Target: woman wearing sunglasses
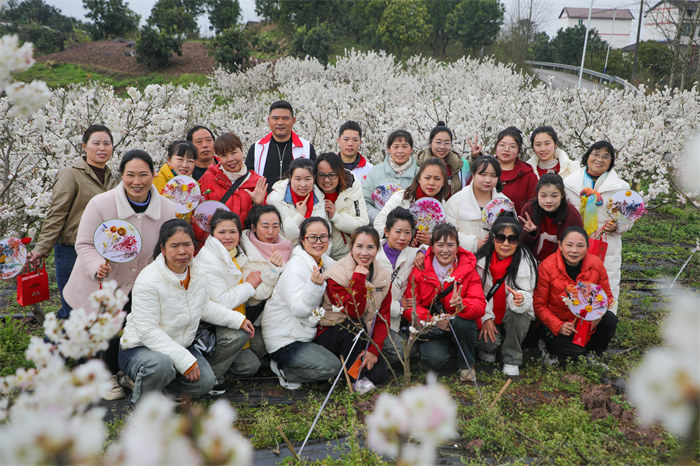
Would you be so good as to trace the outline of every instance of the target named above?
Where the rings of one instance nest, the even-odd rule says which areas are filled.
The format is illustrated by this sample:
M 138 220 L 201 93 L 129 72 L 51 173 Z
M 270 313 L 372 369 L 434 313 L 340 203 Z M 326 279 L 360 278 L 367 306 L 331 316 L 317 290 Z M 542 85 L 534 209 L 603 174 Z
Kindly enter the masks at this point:
M 480 329 L 478 341 L 479 357 L 482 361 L 495 363 L 499 349 L 503 365 L 503 373 L 509 376 L 518 376 L 523 359 L 522 343 L 534 318 L 533 294 L 537 281 L 537 267 L 536 262 L 529 249 L 520 244 L 522 228 L 514 216 L 505 212 L 497 218 L 492 227 L 487 242 L 477 253 L 477 270 L 481 279 L 487 302 L 485 314 L 480 321 Z
M 362 183 L 343 167 L 343 163 L 339 156 L 330 151 L 319 156 L 316 160 L 315 170 L 316 184 L 325 195 L 325 211 L 332 224 L 332 239 L 330 251 L 330 256 L 335 260 L 339 260 L 350 252 L 350 236 L 356 229 L 369 223 L 366 206 L 362 191 Z
M 304 220 L 299 227 L 300 244 L 294 248 L 291 258 L 285 267 L 271 296 L 267 301 L 261 319 L 263 340 L 271 359 L 270 369 L 278 376 L 281 387 L 292 390 L 300 388 L 302 383 L 325 380 L 336 374 L 340 369 L 340 361 L 334 354 L 324 347 L 312 342 L 316 336 L 318 320 L 313 311 L 320 307 L 326 288 L 323 271 L 334 262 L 326 253 L 329 247 L 330 227 L 325 219 L 318 217 L 311 217 Z

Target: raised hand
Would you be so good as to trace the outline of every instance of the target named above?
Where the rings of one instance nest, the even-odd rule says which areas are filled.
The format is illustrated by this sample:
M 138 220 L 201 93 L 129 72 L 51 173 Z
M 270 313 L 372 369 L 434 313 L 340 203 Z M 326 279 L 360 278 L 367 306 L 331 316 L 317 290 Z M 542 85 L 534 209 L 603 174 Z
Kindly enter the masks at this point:
M 418 244 L 429 245 L 430 245 L 431 235 L 431 234 L 426 231 L 418 231 L 415 236 L 417 240 Z
M 364 275 L 368 275 L 369 274 L 369 270 L 365 267 L 361 265 L 356 265 L 355 270 L 354 268 L 354 273 L 359 273 Z
M 334 202 L 326 198 L 325 203 L 325 210 L 330 220 L 331 219 L 332 219 L 335 213 L 335 206 Z
M 97 279 L 101 279 L 99 280 L 105 279 L 108 277 L 112 270 L 111 266 L 109 264 L 107 260 L 105 263 L 101 264 L 100 265 L 95 275 Z
M 455 312 L 460 312 L 464 307 L 461 294 L 462 284 L 456 284 L 453 290 L 449 304 L 449 306 L 455 310 Z
M 519 221 L 520 221 L 523 226 L 523 228 L 526 232 L 531 233 L 535 232 L 537 230 L 537 226 L 531 219 L 528 213 L 526 212 L 524 213 L 525 217 L 524 219 L 522 216 L 518 216 Z
M 295 204 L 295 207 L 297 211 L 298 212 L 303 216 L 305 216 L 307 211 L 307 203 L 308 199 L 311 194 L 311 193 Z
M 475 158 L 482 153 L 482 147 L 479 143 L 478 138 L 478 134 L 476 134 L 474 140 L 473 144 L 468 137 L 466 140 L 469 145 L 471 150 L 471 154 L 472 158 Z
M 254 190 L 250 192 L 251 199 L 255 205 L 260 205 L 264 203 L 266 196 L 268 185 L 265 177 L 260 177 L 257 181 Z
M 275 250 L 274 250 L 269 259 L 271 263 L 277 267 L 281 267 L 284 265 L 284 261 L 279 251 Z
M 314 267 L 314 269 L 311 276 L 311 280 L 314 284 L 321 285 L 324 283 L 324 280 L 319 267 Z
M 514 304 L 519 307 L 523 304 L 524 300 L 523 294 L 519 292 L 514 290 L 507 285 L 506 286 L 506 291 L 510 293 L 513 297 L 514 300 Z
M 254 288 L 256 288 L 260 285 L 262 281 L 261 276 L 261 272 L 259 271 L 252 271 L 248 276 L 246 280 L 246 282 L 250 283 Z

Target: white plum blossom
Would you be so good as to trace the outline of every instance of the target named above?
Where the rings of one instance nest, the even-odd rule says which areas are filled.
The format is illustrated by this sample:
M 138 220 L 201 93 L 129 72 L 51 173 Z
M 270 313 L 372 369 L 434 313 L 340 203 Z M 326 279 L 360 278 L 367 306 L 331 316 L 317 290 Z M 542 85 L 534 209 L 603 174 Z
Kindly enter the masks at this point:
M 384 392 L 377 399 L 373 413 L 367 417 L 368 445 L 379 453 L 394 457 L 402 464 L 412 464 L 421 465 L 434 463 L 435 449 L 442 443 L 457 436 L 456 427 L 457 406 L 445 388 L 437 384 L 434 374 L 429 374 L 427 385 L 412 387 L 403 391 L 398 397 Z
M 680 176 L 680 180 L 686 190 L 697 193 L 700 192 L 700 133 L 688 141 L 685 147 L 684 156 L 680 170 L 678 172 Z

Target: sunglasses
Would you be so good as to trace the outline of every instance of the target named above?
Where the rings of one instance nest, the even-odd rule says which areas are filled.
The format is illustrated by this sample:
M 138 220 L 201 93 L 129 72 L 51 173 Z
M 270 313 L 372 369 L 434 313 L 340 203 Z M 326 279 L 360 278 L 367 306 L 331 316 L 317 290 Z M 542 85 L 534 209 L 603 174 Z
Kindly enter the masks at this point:
M 518 244 L 519 242 L 519 236 L 515 235 L 507 235 L 499 233 L 500 234 L 494 234 L 494 239 L 495 243 L 503 243 L 507 240 L 509 244 Z

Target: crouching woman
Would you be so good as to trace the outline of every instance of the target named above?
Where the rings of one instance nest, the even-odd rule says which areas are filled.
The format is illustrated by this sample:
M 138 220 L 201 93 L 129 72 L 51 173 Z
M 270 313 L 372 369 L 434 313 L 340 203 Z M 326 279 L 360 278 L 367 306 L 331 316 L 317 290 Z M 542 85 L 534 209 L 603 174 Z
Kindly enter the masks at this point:
M 154 261 L 143 270 L 136 279 L 132 293 L 132 305 L 120 343 L 119 358 L 120 369 L 133 380 L 135 385 L 130 400 L 133 405 L 145 394 L 152 391 L 165 391 L 168 395 L 178 396 L 187 395 L 195 397 L 205 395 L 217 381 L 209 364 L 193 343 L 200 320 L 235 329 L 242 328 L 252 334 L 252 325 L 243 315 L 210 300 L 207 276 L 193 260 L 195 241 L 191 225 L 184 220 L 173 218 L 162 225 L 154 254 Z

